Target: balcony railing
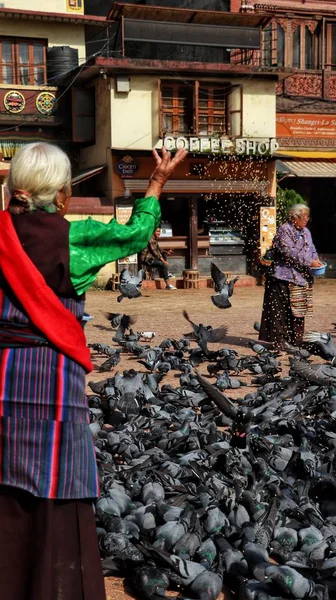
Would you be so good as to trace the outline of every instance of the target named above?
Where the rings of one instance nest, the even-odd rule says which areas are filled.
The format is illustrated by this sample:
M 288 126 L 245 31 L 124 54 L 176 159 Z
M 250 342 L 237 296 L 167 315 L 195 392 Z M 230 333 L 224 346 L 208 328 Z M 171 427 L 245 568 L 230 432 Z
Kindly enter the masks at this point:
M 261 33 L 259 27 L 247 26 L 242 27 L 221 25 L 165 22 L 126 18 L 122 16 L 114 32 L 113 43 L 105 44 L 100 55 L 108 58 L 117 57 L 152 60 L 211 63 L 259 66 L 260 62 Z

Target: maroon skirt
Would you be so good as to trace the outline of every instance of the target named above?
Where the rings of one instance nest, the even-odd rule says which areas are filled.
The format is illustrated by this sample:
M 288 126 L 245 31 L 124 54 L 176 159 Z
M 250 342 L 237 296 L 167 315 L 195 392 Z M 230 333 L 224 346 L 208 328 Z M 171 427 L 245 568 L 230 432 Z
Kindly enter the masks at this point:
M 105 600 L 105 591 L 98 546 L 92 502 L 88 500 L 53 500 L 38 498 L 22 490 L 0 485 L 0 580 L 1 600 Z
M 259 337 L 260 341 L 272 343 L 280 349 L 284 347 L 284 343 L 287 342 L 296 346 L 301 344 L 304 331 L 305 318 L 298 318 L 294 316 L 291 309 L 289 289 L 289 283 L 269 276 L 266 279 L 261 323 Z

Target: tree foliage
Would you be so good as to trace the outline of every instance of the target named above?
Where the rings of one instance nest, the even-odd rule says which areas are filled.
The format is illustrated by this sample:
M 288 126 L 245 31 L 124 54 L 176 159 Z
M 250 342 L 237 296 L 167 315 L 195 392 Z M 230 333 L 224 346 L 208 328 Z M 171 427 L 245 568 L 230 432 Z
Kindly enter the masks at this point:
M 301 195 L 292 189 L 283 189 L 278 186 L 277 191 L 277 227 L 284 223 L 287 219 L 289 209 L 296 204 L 303 204 L 307 205 L 307 203 Z

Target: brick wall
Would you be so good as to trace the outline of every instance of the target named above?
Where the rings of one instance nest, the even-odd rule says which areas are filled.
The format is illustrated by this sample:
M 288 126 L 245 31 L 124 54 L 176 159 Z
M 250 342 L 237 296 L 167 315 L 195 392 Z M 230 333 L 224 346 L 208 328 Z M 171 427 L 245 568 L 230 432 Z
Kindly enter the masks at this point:
M 241 5 L 241 0 L 231 0 L 231 12 L 239 12 Z

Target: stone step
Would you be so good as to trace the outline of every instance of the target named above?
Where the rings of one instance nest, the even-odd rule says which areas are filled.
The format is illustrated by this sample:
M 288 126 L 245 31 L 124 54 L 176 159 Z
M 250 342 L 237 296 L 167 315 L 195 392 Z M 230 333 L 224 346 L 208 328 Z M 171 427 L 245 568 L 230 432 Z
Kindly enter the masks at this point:
M 165 281 L 161 278 L 157 278 L 153 280 L 144 280 L 142 286 L 142 290 L 165 289 Z M 239 279 L 235 285 L 237 287 L 251 287 L 257 285 L 257 280 L 255 277 L 248 275 L 239 275 Z M 199 280 L 199 289 L 209 288 L 213 288 L 213 282 L 211 278 L 205 276 L 201 276 Z M 183 277 L 176 277 L 169 280 L 177 289 L 183 289 Z M 231 275 L 230 279 L 235 277 L 235 275 Z

